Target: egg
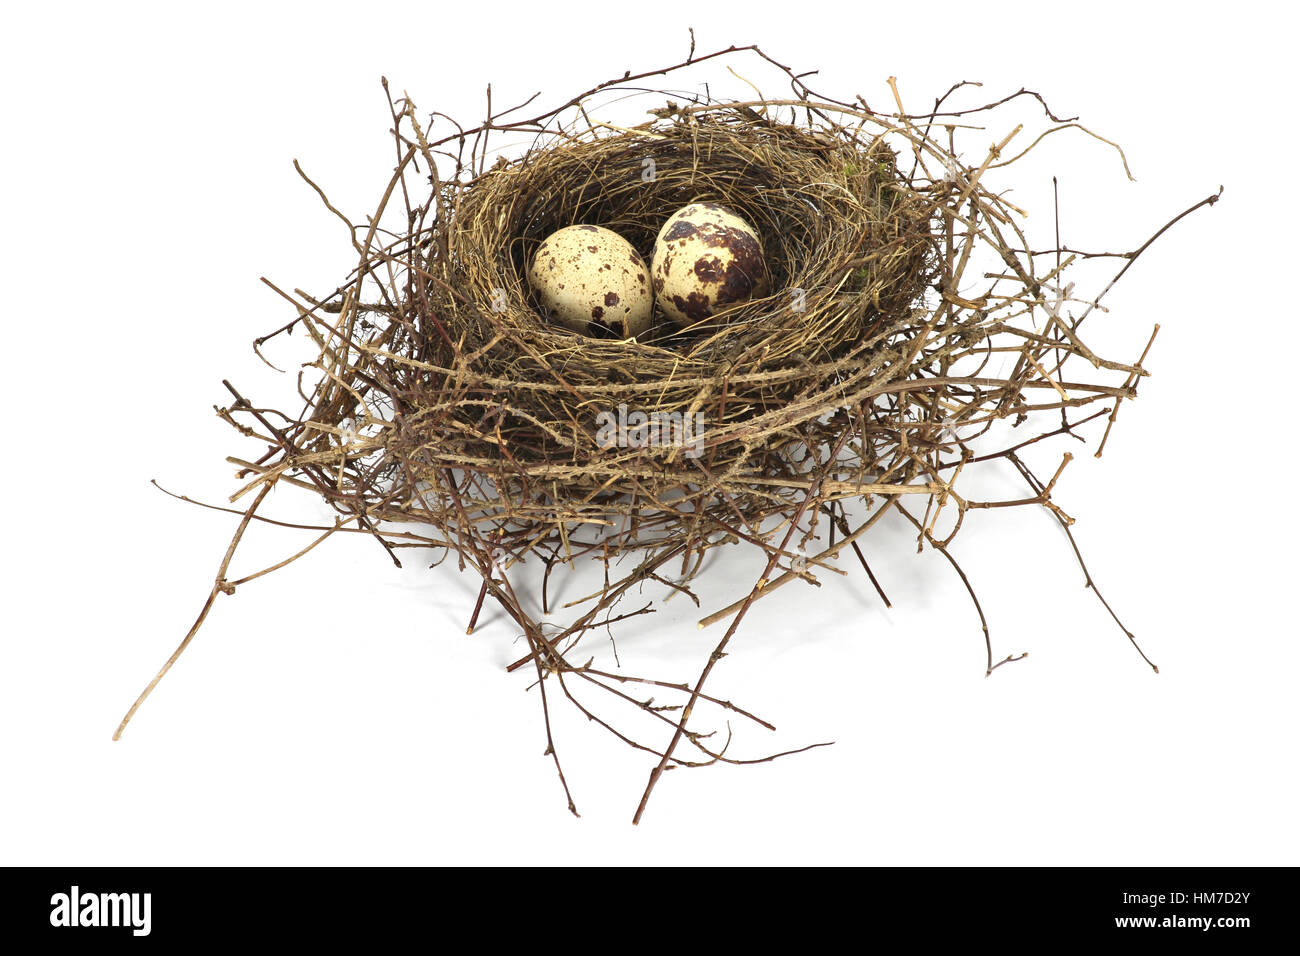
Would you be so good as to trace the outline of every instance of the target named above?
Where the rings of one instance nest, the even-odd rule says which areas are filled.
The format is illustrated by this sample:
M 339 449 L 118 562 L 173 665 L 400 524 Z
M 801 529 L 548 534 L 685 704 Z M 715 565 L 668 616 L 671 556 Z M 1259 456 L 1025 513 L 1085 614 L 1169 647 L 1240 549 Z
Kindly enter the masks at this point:
M 714 203 L 696 202 L 679 209 L 662 226 L 655 243 L 651 266 L 655 296 L 664 313 L 681 324 L 691 326 L 768 292 L 770 283 L 760 238 L 751 225 L 728 209 Z
M 549 235 L 536 249 L 528 269 L 529 282 L 546 316 L 571 330 L 604 337 L 630 338 L 648 330 L 653 318 L 653 298 L 648 269 L 643 259 L 629 242 L 613 231 L 600 226 L 581 224 L 563 228 Z

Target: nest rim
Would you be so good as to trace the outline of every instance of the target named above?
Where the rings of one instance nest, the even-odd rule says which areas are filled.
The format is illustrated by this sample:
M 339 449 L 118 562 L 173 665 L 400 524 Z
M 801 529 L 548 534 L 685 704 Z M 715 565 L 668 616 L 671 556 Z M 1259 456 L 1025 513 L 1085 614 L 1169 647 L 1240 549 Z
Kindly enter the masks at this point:
M 578 141 L 559 135 L 515 161 L 500 163 L 466 187 L 451 226 L 452 267 L 444 278 L 464 289 L 470 302 L 452 313 L 453 322 L 475 329 L 486 342 L 504 322 L 525 332 L 543 350 L 564 351 L 566 371 L 579 362 L 594 372 L 636 359 L 636 383 L 656 382 L 674 375 L 695 377 L 722 374 L 743 354 L 763 353 L 763 368 L 779 369 L 815 353 L 834 360 L 859 346 L 868 331 L 909 315 L 933 278 L 935 255 L 930 202 L 912 190 L 882 136 L 837 140 L 815 129 L 754 119 L 721 109 L 717 114 L 691 113 L 662 120 L 643 130 L 598 131 Z M 657 229 L 678 208 L 692 202 L 714 202 L 739 214 L 759 232 L 772 282 L 769 292 L 685 330 L 666 320 L 658 306 L 651 334 L 625 339 L 584 336 L 543 317 L 526 279 L 526 263 L 541 239 L 565 225 L 599 225 L 623 235 L 649 264 Z M 505 291 L 504 307 L 482 308 Z M 655 177 L 647 183 L 641 176 L 651 161 Z M 881 258 L 881 247 L 892 246 L 892 254 Z M 803 291 L 796 309 L 792 291 Z

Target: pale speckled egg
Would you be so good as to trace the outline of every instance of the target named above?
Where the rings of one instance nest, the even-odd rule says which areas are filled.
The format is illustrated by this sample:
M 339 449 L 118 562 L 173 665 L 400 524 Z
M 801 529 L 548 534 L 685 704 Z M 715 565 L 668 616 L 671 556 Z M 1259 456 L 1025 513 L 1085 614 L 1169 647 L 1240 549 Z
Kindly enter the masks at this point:
M 728 209 L 714 203 L 698 202 L 683 207 L 669 218 L 659 232 L 652 257 L 651 269 L 656 299 L 667 316 L 684 325 L 693 325 L 768 292 L 770 282 L 760 238 L 751 225 Z
M 630 243 L 612 230 L 593 225 L 575 225 L 560 229 L 546 238 L 535 251 L 528 270 L 528 280 L 547 318 L 570 329 L 594 336 L 628 338 L 642 333 L 650 326 L 653 315 L 653 295 L 646 263 Z

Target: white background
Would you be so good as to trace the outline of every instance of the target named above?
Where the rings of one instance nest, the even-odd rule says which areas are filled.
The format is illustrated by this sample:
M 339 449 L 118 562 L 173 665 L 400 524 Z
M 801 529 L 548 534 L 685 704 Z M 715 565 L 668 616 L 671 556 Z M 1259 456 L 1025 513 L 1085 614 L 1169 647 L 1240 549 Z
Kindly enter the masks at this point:
M 7 12 L 1 71 L 5 404 L 2 663 L 0 667 L 0 862 L 49 864 L 228 863 L 782 863 L 1296 864 L 1297 850 L 1294 388 L 1292 14 L 1280 5 L 1194 4 L 1167 18 L 1153 5 L 940 4 L 825 7 L 703 7 L 444 5 L 415 5 L 25 6 Z M 1224 201 L 1180 224 L 1136 264 L 1092 323 L 1102 351 L 1133 359 L 1156 321 L 1162 324 L 1139 402 L 1127 405 L 1102 461 L 1081 446 L 1058 491 L 1102 588 L 1162 670 L 1154 676 L 1085 589 L 1062 535 L 1044 512 L 975 516 L 954 549 L 979 587 L 999 653 L 1032 652 L 985 680 L 978 622 L 946 564 L 887 527 L 866 548 L 895 605 L 886 612 L 857 574 L 772 596 L 745 626 L 710 686 L 778 724 L 775 737 L 737 725 L 736 755 L 833 739 L 837 745 L 761 766 L 672 772 L 660 785 L 640 828 L 628 824 L 652 763 L 565 716 L 557 729 L 582 819 L 568 815 L 544 745 L 532 678 L 502 673 L 521 643 L 498 614 L 465 637 L 474 584 L 449 570 L 395 569 L 373 542 L 352 536 L 219 603 L 205 629 L 118 744 L 109 740 L 123 712 L 193 620 L 236 520 L 164 497 L 148 481 L 212 502 L 235 489 L 226 457 L 252 448 L 211 413 L 228 376 L 247 394 L 283 396 L 291 384 L 256 361 L 248 343 L 289 316 L 258 276 L 313 290 L 330 289 L 354 261 L 344 233 L 292 171 L 295 156 L 356 220 L 375 205 L 393 163 L 381 74 L 427 109 L 477 121 L 489 81 L 496 99 L 558 102 L 602 79 L 684 57 L 690 24 L 703 51 L 754 41 L 797 70 L 821 69 L 815 88 L 887 106 L 889 75 L 918 112 L 957 80 L 983 80 L 988 100 L 1028 86 L 1126 148 L 1136 183 L 1100 143 L 1062 133 L 1017 183 L 1041 245 L 1051 245 L 1050 175 L 1060 175 L 1063 239 L 1083 248 L 1133 249 L 1169 217 L 1224 184 Z M 619 649 L 627 667 L 687 680 L 713 645 L 680 601 Z M 255 528 L 234 571 L 251 572 L 306 542 Z M 705 611 L 734 600 L 748 570 L 705 584 Z M 320 515 L 298 495 L 275 493 L 280 514 Z M 273 352 L 287 365 L 313 357 L 297 337 Z M 1049 474 L 1065 445 L 1030 459 Z M 719 65 L 716 91 L 745 93 Z

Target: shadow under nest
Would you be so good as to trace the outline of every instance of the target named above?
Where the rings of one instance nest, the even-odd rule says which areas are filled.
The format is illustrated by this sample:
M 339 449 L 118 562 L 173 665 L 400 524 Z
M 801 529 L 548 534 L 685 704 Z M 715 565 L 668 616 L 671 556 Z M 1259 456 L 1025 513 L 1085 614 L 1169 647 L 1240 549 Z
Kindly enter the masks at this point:
M 217 596 L 292 561 L 339 532 L 371 534 L 397 563 L 403 549 L 439 549 L 482 578 L 469 632 L 487 599 L 499 604 L 527 641 L 527 652 L 509 667 L 535 673 L 546 717 L 547 749 L 574 810 L 552 732 L 547 688 L 655 763 L 636 820 L 665 768 L 768 761 L 736 758 L 691 720 L 706 705 L 774 730 L 770 723 L 702 689 L 752 605 L 793 581 L 815 582 L 849 548 L 880 592 L 857 543 L 886 513 L 899 513 L 915 528 L 919 545 L 941 551 L 961 577 L 980 617 L 990 672 L 996 667 L 984 614 L 968 578 L 947 549 L 971 509 L 1046 507 L 1069 537 L 1072 520 L 1051 499 L 1070 454 L 1046 481 L 1029 469 L 1019 450 L 1107 415 L 1109 425 L 1146 372 L 1140 364 L 1104 360 L 1085 344 L 1079 328 L 1100 302 L 1076 299 L 1062 276 L 1075 260 L 1058 249 L 1035 253 L 1017 225 L 1024 213 L 983 184 L 1020 126 L 974 166 L 961 163 L 952 133 L 1007 101 L 960 112 L 884 113 L 822 96 L 756 48 L 742 47 L 607 83 L 527 121 L 502 110 L 480 126 L 431 137 L 410 100 L 389 98 L 397 163 L 378 210 L 361 225 L 345 219 L 306 175 L 332 213 L 347 222 L 359 266 L 325 297 L 277 291 L 295 305 L 296 318 L 259 342 L 302 328 L 319 353 L 298 376 L 301 410 L 290 414 L 255 405 L 226 383 L 235 400 L 218 414 L 265 448 L 258 458 L 233 458 L 245 483 L 231 500 L 251 498 L 199 620 L 123 721 L 122 727 L 197 632 Z M 660 226 L 673 211 L 696 200 L 721 203 L 754 224 L 762 239 L 772 290 L 712 322 L 682 330 L 663 319 L 638 340 L 585 336 L 548 323 L 535 306 L 524 275 L 531 252 L 552 231 L 575 223 L 606 226 L 628 239 L 647 260 Z M 748 592 L 698 623 L 730 622 L 693 682 L 667 681 L 597 667 L 580 642 L 591 632 L 652 611 L 654 602 L 620 614 L 622 600 L 653 584 L 694 601 L 715 549 L 736 545 L 756 549 L 764 569 Z M 706 96 L 648 111 L 656 118 L 632 129 L 590 118 L 594 94 L 722 57 L 753 53 L 791 83 L 791 98 L 722 103 Z M 305 549 L 266 571 L 231 581 L 230 558 L 268 493 L 279 483 L 310 490 L 338 514 Z M 564 606 L 573 619 L 554 624 L 546 590 L 553 571 L 594 563 L 604 572 L 599 589 Z M 979 502 L 961 492 L 960 478 L 989 462 L 1010 465 L 1026 484 L 1023 499 Z M 1013 445 L 977 455 L 975 445 L 1000 421 L 1018 425 L 1047 416 L 1047 425 Z M 662 729 L 664 741 L 634 732 L 582 696 L 586 690 Z M 488 164 L 490 136 L 531 140 L 521 156 Z M 664 440 L 657 423 L 701 421 L 692 441 Z M 1081 126 L 1055 117 L 1036 94 L 1020 91 L 1041 103 L 1050 133 Z M 598 427 L 618 413 L 619 442 Z M 676 695 L 667 706 L 639 693 Z

